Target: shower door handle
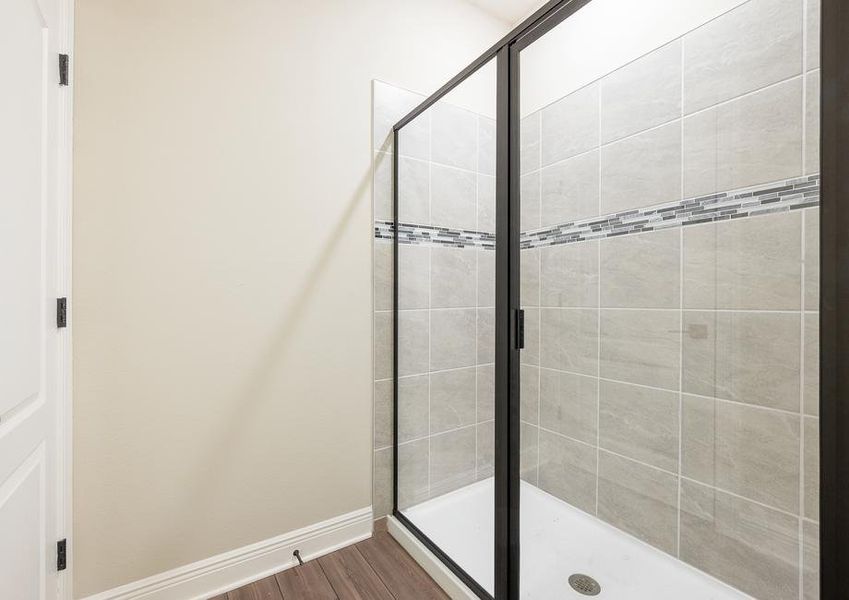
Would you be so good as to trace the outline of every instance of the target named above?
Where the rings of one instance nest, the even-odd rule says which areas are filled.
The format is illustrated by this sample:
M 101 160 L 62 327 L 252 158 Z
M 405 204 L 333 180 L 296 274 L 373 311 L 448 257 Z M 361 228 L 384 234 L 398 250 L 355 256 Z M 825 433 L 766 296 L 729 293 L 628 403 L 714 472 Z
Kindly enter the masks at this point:
M 514 312 L 515 316 L 514 320 L 515 324 L 515 333 L 514 337 L 515 341 L 515 349 L 520 350 L 524 349 L 524 323 L 525 319 L 524 310 L 520 309 L 516 309 Z

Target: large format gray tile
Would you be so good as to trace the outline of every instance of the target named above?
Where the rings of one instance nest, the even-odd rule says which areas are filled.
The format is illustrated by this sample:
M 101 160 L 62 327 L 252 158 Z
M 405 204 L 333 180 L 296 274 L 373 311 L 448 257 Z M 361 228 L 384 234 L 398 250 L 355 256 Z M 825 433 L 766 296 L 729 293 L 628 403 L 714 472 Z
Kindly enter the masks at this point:
M 417 310 L 415 311 L 399 311 L 398 322 L 398 368 L 400 376 L 426 373 L 428 369 L 429 327 L 429 310 Z M 392 377 L 391 370 L 388 376 Z
M 678 308 L 680 304 L 680 230 L 676 228 L 654 232 L 610 238 L 601 241 L 600 279 L 601 283 L 601 305 L 605 307 L 626 308 Z
M 398 477 L 397 488 L 399 509 L 405 509 L 427 500 L 429 496 L 429 477 L 428 473 L 430 458 L 428 438 L 398 445 Z
M 433 162 L 473 171 L 477 170 L 477 115 L 471 111 L 443 102 L 438 102 L 431 111 L 431 158 Z
M 536 229 L 540 227 L 540 206 L 541 198 L 540 175 L 538 171 L 530 174 L 522 176 L 520 180 L 520 227 L 521 231 L 526 231 Z
M 477 466 L 476 479 L 481 480 L 493 476 L 494 472 L 494 421 L 491 420 L 477 425 L 476 454 Z
M 599 382 L 596 378 L 546 369 L 540 371 L 540 425 L 544 428 L 590 444 L 595 445 L 597 440 L 598 397 Z
M 476 480 L 476 425 L 461 429 L 437 435 L 430 437 L 431 466 L 430 467 L 431 497 L 441 495 L 458 489 Z
M 679 428 L 679 393 L 602 380 L 600 384 L 599 401 L 599 447 L 669 471 L 678 472 Z
M 597 147 L 599 142 L 599 87 L 596 82 L 576 91 L 541 110 L 541 147 L 542 167 Z
M 477 310 L 477 364 L 487 364 L 495 362 L 495 308 L 481 308 Z
M 675 119 L 681 115 L 681 88 L 682 46 L 680 40 L 676 40 L 619 69 L 601 80 L 601 105 L 602 143 L 607 143 Z
M 799 417 L 789 414 L 735 403 L 685 395 L 683 399 L 682 443 L 682 472 L 684 476 L 795 514 L 799 513 L 799 468 L 800 436 Z
M 390 241 L 374 240 L 374 261 L 373 265 L 374 271 L 374 310 L 392 310 L 393 300 L 393 287 L 392 283 L 393 271 L 392 267 L 393 255 L 393 245 Z
M 399 161 L 398 186 L 398 212 L 400 221 L 405 223 L 430 224 L 430 188 L 431 184 L 430 177 L 430 165 L 425 161 L 401 157 Z M 388 189 L 391 195 L 391 178 Z M 393 214 L 391 209 L 389 219 L 391 219 Z
M 430 304 L 430 292 L 429 287 L 431 279 L 430 270 L 430 258 L 431 248 L 426 246 L 399 244 L 398 250 L 399 256 L 398 283 L 399 309 L 407 309 L 428 308 Z
M 540 302 L 543 307 L 598 307 L 599 257 L 598 241 L 586 241 L 578 243 L 558 245 L 540 248 Z
M 540 117 L 541 113 L 538 111 L 523 118 L 520 123 L 520 173 L 525 174 L 540 168 Z
M 680 558 L 685 561 L 754 597 L 775 600 L 797 600 L 799 592 L 799 521 L 791 516 L 684 479 L 681 485 L 681 509 Z
M 819 310 L 820 266 L 820 208 L 813 208 L 804 211 L 805 235 L 804 286 L 804 304 L 806 310 Z
M 375 220 L 393 220 L 392 181 L 392 155 L 384 152 L 375 152 L 373 159 L 373 175 L 372 179 L 373 191 L 373 211 Z
M 601 213 L 606 214 L 636 208 L 644 207 L 681 198 L 681 124 L 680 120 L 601 147 Z
M 800 315 L 789 313 L 705 312 L 688 311 L 684 313 L 683 360 L 683 391 L 691 393 L 796 412 L 800 411 Z
M 496 171 L 496 121 L 487 117 L 478 116 L 478 160 L 477 171 L 480 173 L 494 176 Z
M 392 129 L 395 124 L 424 100 L 424 96 L 375 80 L 373 86 L 373 133 L 374 149 L 392 151 Z M 401 153 L 427 159 L 429 158 L 429 144 L 430 120 L 429 111 L 410 123 L 402 129 Z
M 430 374 L 430 433 L 435 434 L 470 425 L 476 424 L 476 368 L 468 368 L 439 372 Z
M 477 338 L 476 333 L 477 309 L 448 309 L 431 311 L 431 331 L 430 371 L 432 371 L 472 366 L 476 365 L 476 354 Z
M 374 429 L 373 442 L 373 449 L 378 450 L 382 448 L 391 447 L 392 443 L 393 429 L 393 416 L 392 412 L 393 406 L 393 385 L 392 380 L 384 380 L 375 382 L 373 391 L 374 397 L 374 410 L 373 425 Z
M 528 482 L 532 485 L 537 486 L 539 479 L 539 427 L 526 423 L 521 423 L 520 434 L 520 475 L 521 479 Z
M 496 225 L 496 179 L 492 176 L 479 174 L 477 177 L 477 230 L 494 234 Z
M 596 502 L 596 484 L 597 452 L 594 447 L 542 430 L 539 434 L 539 488 L 588 513 L 594 514 Z
M 598 516 L 616 527 L 625 531 L 670 554 L 675 554 L 677 543 L 678 493 L 678 477 L 674 475 L 601 451 L 599 455 Z
M 429 434 L 429 414 L 430 406 L 429 375 L 420 375 L 419 376 L 401 377 L 398 381 L 398 396 L 399 412 L 398 416 L 399 442 L 403 443 L 425 437 Z
M 593 150 L 544 168 L 541 172 L 541 227 L 561 224 L 598 215 L 599 207 L 599 150 Z
M 802 86 L 800 77 L 757 92 L 688 117 L 684 121 L 684 196 L 691 197 L 791 178 L 801 174 L 802 134 Z
M 805 174 L 820 173 L 820 158 L 819 154 L 820 142 L 820 71 L 816 70 L 806 75 L 805 110 Z
M 528 365 L 520 365 L 520 419 L 531 424 L 539 425 L 540 397 L 540 371 L 539 367 Z
M 801 3 L 796 0 L 752 0 L 684 36 L 684 65 L 683 78 L 685 111 L 689 113 L 777 82 L 802 72 L 802 24 Z
M 477 250 L 470 248 L 432 247 L 431 253 L 430 291 L 431 307 L 436 308 L 468 308 L 476 306 L 477 296 L 476 274 L 477 270 Z
M 540 249 L 522 249 L 520 252 L 520 305 L 527 306 L 540 306 Z
M 800 310 L 801 266 L 801 211 L 793 211 L 684 228 L 684 261 L 683 274 L 684 282 L 683 298 L 685 308 L 704 308 L 770 310 Z
M 819 346 L 819 313 L 805 313 L 804 318 L 804 365 L 803 406 L 805 414 L 815 416 L 819 414 L 819 374 L 820 366 L 819 361 L 820 357 Z
M 804 417 L 804 517 L 814 520 L 819 520 L 820 483 L 819 419 L 812 417 Z
M 819 525 L 808 521 L 803 521 L 803 600 L 820 600 L 820 538 Z
M 477 418 L 478 422 L 490 421 L 494 419 L 494 365 L 481 365 L 476 368 L 477 378 Z
M 540 341 L 540 366 L 589 375 L 596 375 L 598 367 L 598 314 L 596 310 L 574 309 L 561 309 L 541 308 Z
M 525 316 L 525 346 L 521 351 L 520 359 L 521 364 L 540 365 L 540 351 L 541 347 L 540 340 L 540 309 L 534 308 L 527 308 L 524 310 Z
M 626 310 L 604 309 L 601 313 L 600 372 L 602 377 L 616 380 L 669 389 L 678 390 L 679 372 L 680 320 L 678 311 L 662 310 Z
M 373 459 L 372 505 L 373 513 L 373 518 L 377 519 L 389 515 L 392 511 L 392 489 L 393 485 L 392 464 L 393 449 L 389 447 L 374 452 Z
M 375 380 L 386 379 L 393 377 L 393 319 L 392 312 L 386 311 L 374 312 L 374 376 Z
M 820 66 L 821 17 L 821 4 L 822 0 L 806 0 L 805 4 L 807 12 L 806 19 L 807 28 L 806 45 L 806 65 L 807 69 L 813 69 Z
M 474 230 L 477 221 L 476 182 L 476 173 L 433 164 L 431 168 L 431 223 L 435 226 Z
M 478 290 L 477 305 L 480 307 L 495 307 L 495 252 L 492 250 L 478 250 L 477 279 Z

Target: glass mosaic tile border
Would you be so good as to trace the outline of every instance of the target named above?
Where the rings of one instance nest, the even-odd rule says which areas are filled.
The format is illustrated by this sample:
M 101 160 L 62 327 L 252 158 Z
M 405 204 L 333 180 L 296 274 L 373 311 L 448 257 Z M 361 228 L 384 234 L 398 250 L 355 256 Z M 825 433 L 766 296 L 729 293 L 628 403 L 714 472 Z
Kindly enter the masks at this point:
M 818 206 L 820 197 L 820 174 L 815 174 L 731 191 L 685 199 L 644 208 L 628 210 L 600 217 L 593 217 L 528 231 L 521 233 L 520 248 L 525 249 L 557 245 L 685 226 L 743 218 Z M 399 242 L 403 244 L 430 245 L 464 248 L 495 249 L 495 237 L 494 233 L 406 223 L 401 223 Z M 394 222 L 381 220 L 374 223 L 374 237 L 379 240 L 393 240 Z

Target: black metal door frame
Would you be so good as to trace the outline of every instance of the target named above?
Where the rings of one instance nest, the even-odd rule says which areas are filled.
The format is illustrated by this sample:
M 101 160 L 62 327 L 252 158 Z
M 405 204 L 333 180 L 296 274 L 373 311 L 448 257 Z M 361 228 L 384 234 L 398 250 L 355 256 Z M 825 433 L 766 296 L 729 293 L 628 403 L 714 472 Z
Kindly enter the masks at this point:
M 821 63 L 821 204 L 820 409 L 821 513 L 820 572 L 822 600 L 844 599 L 849 589 L 849 311 L 849 154 L 849 3 L 845 0 L 822 0 Z M 496 180 L 495 439 L 495 547 L 494 566 L 495 600 L 519 600 L 520 562 L 520 423 L 518 321 L 520 306 L 519 217 L 521 209 L 519 187 L 519 124 L 520 52 L 592 0 L 551 0 L 393 126 L 393 195 L 394 231 L 398 233 L 398 166 L 400 130 L 493 59 L 497 61 Z M 492 600 L 492 596 L 398 509 L 398 235 L 393 236 L 393 430 L 393 516 L 480 598 Z

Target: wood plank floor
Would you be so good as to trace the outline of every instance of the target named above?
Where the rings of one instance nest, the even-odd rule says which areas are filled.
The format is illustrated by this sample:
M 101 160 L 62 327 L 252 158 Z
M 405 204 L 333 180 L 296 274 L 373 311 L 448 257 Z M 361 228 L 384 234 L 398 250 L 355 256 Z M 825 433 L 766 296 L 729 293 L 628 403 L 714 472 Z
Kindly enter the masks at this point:
M 212 600 L 449 600 L 442 590 L 388 533 L 378 530 L 372 538 L 293 568 L 213 598 Z

